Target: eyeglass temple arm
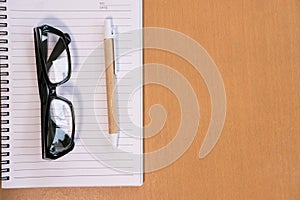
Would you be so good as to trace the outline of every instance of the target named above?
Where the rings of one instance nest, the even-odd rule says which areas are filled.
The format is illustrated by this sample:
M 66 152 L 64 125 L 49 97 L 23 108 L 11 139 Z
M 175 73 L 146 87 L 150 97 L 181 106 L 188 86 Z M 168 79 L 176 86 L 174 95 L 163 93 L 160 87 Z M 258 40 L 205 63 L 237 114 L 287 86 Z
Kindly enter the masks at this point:
M 65 33 L 64 36 L 65 39 L 64 42 L 62 37 L 60 37 L 53 50 L 47 62 L 47 67 L 50 68 L 52 64 L 53 61 L 57 59 L 66 48 L 66 46 L 64 45 L 69 45 L 70 41 L 71 43 L 71 39 L 69 35 L 70 34 Z M 64 43 L 65 40 L 65 44 Z M 48 64 L 49 62 L 49 66 Z

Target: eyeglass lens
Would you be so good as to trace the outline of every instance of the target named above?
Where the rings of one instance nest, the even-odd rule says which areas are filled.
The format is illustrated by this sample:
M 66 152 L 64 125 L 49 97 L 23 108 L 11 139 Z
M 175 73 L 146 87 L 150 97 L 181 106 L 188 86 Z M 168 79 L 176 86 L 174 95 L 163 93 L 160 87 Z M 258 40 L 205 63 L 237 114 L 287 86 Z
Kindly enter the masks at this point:
M 47 71 L 50 82 L 54 83 L 58 83 L 64 80 L 67 76 L 69 72 L 68 61 L 68 56 L 66 50 L 66 45 L 58 35 L 50 33 L 48 33 L 47 36 L 43 36 L 42 40 L 46 40 L 47 39 L 48 52 L 47 54 L 48 56 L 46 60 L 47 60 Z M 59 54 L 56 53 L 59 52 Z
M 69 104 L 62 100 L 58 99 L 53 99 L 50 104 L 49 115 L 49 126 L 47 137 L 47 147 L 50 151 L 50 153 L 54 154 L 62 152 L 71 144 L 72 140 L 72 128 L 73 130 L 72 121 L 73 121 L 72 116 L 72 112 L 70 107 Z

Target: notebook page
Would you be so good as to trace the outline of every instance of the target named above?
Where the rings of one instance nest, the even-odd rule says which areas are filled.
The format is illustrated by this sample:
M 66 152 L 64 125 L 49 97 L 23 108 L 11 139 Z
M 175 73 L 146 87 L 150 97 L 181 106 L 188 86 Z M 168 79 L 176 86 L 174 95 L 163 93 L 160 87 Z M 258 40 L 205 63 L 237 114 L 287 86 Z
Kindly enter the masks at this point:
M 140 29 L 142 24 L 142 9 L 141 1 L 131 0 L 127 1 L 115 0 L 98 1 L 94 0 L 84 1 L 52 0 L 53 1 L 33 0 L 24 1 L 10 0 L 7 6 L 9 38 L 10 108 L 10 162 L 8 166 L 10 170 L 10 180 L 2 183 L 2 188 L 37 187 L 84 186 L 110 186 L 141 185 L 143 181 L 142 158 L 142 87 L 138 87 L 142 81 L 142 57 L 141 48 L 137 51 L 132 51 L 132 48 L 141 47 L 141 34 L 137 37 L 135 29 Z M 57 93 L 71 101 L 74 107 L 76 126 L 74 150 L 57 160 L 42 160 L 41 155 L 40 106 L 35 59 L 33 32 L 33 28 L 44 24 L 48 24 L 70 35 L 72 40 L 69 45 L 72 62 L 72 73 L 70 81 L 59 87 Z M 103 41 L 104 21 L 106 17 L 112 17 L 115 30 L 119 35 L 116 40 L 116 52 L 118 116 L 120 130 L 119 149 L 114 149 L 108 140 L 108 132 Z

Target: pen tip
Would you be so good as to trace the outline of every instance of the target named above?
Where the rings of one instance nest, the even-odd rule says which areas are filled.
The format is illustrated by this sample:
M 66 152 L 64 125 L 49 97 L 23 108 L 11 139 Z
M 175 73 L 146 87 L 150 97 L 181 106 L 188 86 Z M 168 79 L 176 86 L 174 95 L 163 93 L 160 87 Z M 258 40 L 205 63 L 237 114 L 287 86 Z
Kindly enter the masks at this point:
M 114 134 L 110 134 L 110 138 L 111 142 L 114 147 L 118 147 L 118 140 L 119 138 L 117 133 L 112 133 Z

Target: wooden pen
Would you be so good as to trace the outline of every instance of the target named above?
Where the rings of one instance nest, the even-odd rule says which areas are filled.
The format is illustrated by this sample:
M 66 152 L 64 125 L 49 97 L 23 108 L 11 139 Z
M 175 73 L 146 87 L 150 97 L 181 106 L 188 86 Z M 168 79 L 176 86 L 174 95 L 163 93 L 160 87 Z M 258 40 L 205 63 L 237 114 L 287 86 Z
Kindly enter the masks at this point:
M 115 69 L 115 64 L 114 45 L 114 41 L 112 25 L 112 21 L 111 19 L 107 19 L 105 20 L 104 31 L 104 49 L 105 57 L 106 79 L 106 83 L 107 99 L 108 121 L 108 127 L 109 131 L 110 139 L 113 145 L 116 147 L 118 146 L 118 137 L 119 133 L 117 119 L 117 111 L 116 90 Z

